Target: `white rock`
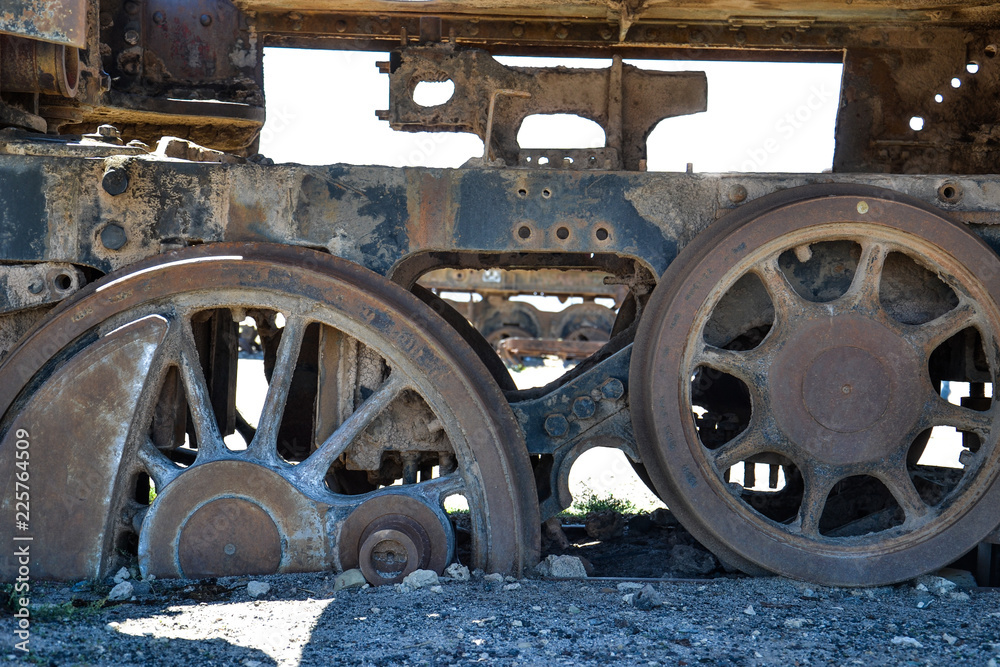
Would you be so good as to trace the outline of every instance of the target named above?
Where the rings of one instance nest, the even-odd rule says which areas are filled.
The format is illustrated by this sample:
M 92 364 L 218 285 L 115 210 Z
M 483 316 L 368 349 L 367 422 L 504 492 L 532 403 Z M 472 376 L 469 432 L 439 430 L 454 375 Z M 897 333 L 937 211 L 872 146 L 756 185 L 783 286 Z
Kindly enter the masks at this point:
M 257 598 L 268 593 L 270 589 L 270 585 L 265 582 L 255 581 L 250 581 L 247 585 L 247 593 L 253 598 Z
M 513 627 L 521 627 L 523 626 L 523 622 L 519 620 L 513 620 L 511 623 Z
M 744 614 L 751 616 L 755 616 L 757 614 L 756 613 L 752 605 L 748 605 L 743 611 Z
M 131 575 L 129 571 L 124 567 L 123 567 L 115 574 L 113 579 L 116 584 L 119 584 L 123 581 L 130 579 Z
M 131 582 L 123 581 L 117 584 L 110 592 L 107 599 L 110 601 L 121 601 L 128 600 L 133 596 L 134 588 Z
M 786 619 L 784 622 L 784 626 L 788 628 L 799 629 L 808 623 L 807 619 L 799 618 L 794 618 L 792 619 Z
M 469 581 L 471 577 L 469 567 L 457 563 L 453 563 L 445 569 L 445 575 L 457 581 Z
M 923 648 L 923 645 L 915 639 L 907 636 L 894 636 L 891 641 L 893 645 L 915 648 Z
M 954 645 L 958 638 L 946 632 L 942 634 L 942 639 L 950 645 Z
M 953 592 L 949 594 L 949 598 L 956 601 L 968 601 L 972 598 L 966 593 L 964 592 Z
M 931 575 L 925 575 L 916 579 L 916 584 L 919 591 L 921 585 L 925 586 L 927 590 L 936 595 L 942 596 L 952 592 L 957 588 L 957 584 L 953 581 L 939 576 Z
M 550 555 L 536 567 L 536 571 L 542 576 L 558 578 L 587 578 L 586 570 L 582 562 L 578 557 L 572 556 L 564 556 Z
M 343 589 L 348 589 L 359 588 L 365 585 L 367 582 L 361 570 L 354 568 L 343 572 L 337 575 L 334 581 L 334 593 Z
M 432 593 L 443 593 L 443 587 L 439 585 L 429 586 L 429 591 Z
M 423 569 L 416 569 L 404 578 L 403 584 L 414 590 L 431 586 L 435 586 L 439 584 L 439 577 L 435 571 Z
M 515 590 L 521 587 L 520 583 L 510 583 L 506 584 L 503 586 L 503 590 L 508 591 Z
M 502 574 L 496 573 L 491 573 L 484 576 L 484 581 L 488 582 L 497 583 L 503 582 L 504 578 Z
M 643 589 L 643 584 L 638 583 L 634 582 L 624 582 L 617 584 L 617 592 L 634 591 Z

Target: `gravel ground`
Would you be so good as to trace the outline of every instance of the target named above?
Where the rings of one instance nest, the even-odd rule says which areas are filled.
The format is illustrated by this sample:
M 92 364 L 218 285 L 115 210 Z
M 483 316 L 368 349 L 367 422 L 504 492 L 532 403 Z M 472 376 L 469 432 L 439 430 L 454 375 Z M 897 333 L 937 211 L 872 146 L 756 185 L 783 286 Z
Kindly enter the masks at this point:
M 608 664 L 857 665 L 888 664 L 976 665 L 994 667 L 1000 659 L 1000 591 L 982 589 L 920 590 L 915 582 L 867 590 L 818 588 L 780 578 L 730 577 L 699 581 L 660 581 L 638 594 L 641 585 L 611 579 L 490 581 L 478 576 L 465 583 L 442 578 L 440 588 L 402 592 L 390 587 L 333 591 L 333 575 L 313 574 L 253 578 L 271 586 L 258 600 L 248 596 L 248 578 L 229 578 L 211 582 L 153 582 L 151 592 L 125 603 L 74 607 L 105 596 L 110 586 L 41 584 L 34 591 L 29 655 L 14 649 L 14 625 L 7 616 L 5 659 L 15 664 L 177 666 L 208 665 L 281 666 L 343 664 Z

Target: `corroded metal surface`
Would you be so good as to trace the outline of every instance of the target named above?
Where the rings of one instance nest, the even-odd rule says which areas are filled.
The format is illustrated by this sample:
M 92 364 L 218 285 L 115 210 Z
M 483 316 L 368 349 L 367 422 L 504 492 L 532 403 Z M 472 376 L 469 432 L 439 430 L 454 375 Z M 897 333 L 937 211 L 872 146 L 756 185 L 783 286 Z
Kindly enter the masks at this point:
M 87 28 L 87 0 L 6 0 L 0 11 L 0 33 L 5 33 L 82 48 L 86 46 Z
M 391 492 L 398 513 L 416 516 L 433 542 L 433 553 L 452 553 L 450 538 L 425 528 L 427 511 L 443 526 L 448 520 L 441 503 L 450 495 L 463 494 L 471 507 L 472 559 L 475 566 L 514 574 L 538 557 L 538 522 L 526 452 L 509 408 L 479 362 L 448 325 L 412 295 L 367 270 L 313 251 L 255 244 L 218 244 L 159 257 L 87 287 L 34 331 L 1 368 L 5 431 L 3 475 L 14 476 L 17 429 L 31 430 L 35 470 L 51 473 L 34 488 L 33 510 L 50 519 L 34 522 L 39 573 L 52 578 L 100 577 L 114 567 L 118 547 L 138 533 L 138 557 L 143 571 L 164 576 L 233 574 L 239 572 L 324 570 L 340 566 L 339 525 L 361 505 Z M 298 361 L 307 354 L 315 327 L 344 333 L 366 349 L 356 378 L 341 386 L 359 392 L 348 415 L 302 452 L 282 442 L 290 395 L 298 391 Z M 250 313 L 264 323 L 269 311 L 285 317 L 270 364 L 268 392 L 257 426 L 237 425 L 246 449 L 230 449 L 222 439 L 229 433 L 218 399 L 233 400 L 224 380 L 217 383 L 220 329 L 236 312 Z M 340 455 L 359 447 L 384 448 L 378 433 L 389 432 L 398 405 L 415 401 L 424 406 L 418 422 L 439 439 L 437 453 L 412 452 L 416 470 L 383 473 L 408 483 L 379 491 L 375 485 L 352 490 Z M 80 516 L 67 531 L 60 508 L 68 503 Z M 189 425 L 185 438 L 171 434 L 170 418 Z M 89 399 L 78 395 L 80 385 L 108 388 Z M 369 544 L 365 535 L 360 546 L 377 555 L 384 539 Z M 155 486 L 156 500 L 145 498 L 145 478 Z M 27 404 L 15 400 L 34 382 Z M 441 473 L 432 478 L 424 469 L 440 463 Z M 173 405 L 179 387 L 184 410 Z M 8 559 L 4 573 L 17 571 Z
M 589 156 L 600 169 L 640 170 L 646 156 L 646 138 L 661 119 L 704 111 L 707 103 L 707 83 L 703 72 L 669 72 L 645 71 L 616 59 L 608 70 L 505 67 L 482 51 L 456 51 L 447 47 L 411 47 L 403 53 L 399 62 L 390 61 L 390 109 L 380 114 L 395 130 L 471 132 L 488 142 L 488 154 L 511 166 L 522 162 L 516 136 L 523 120 L 531 114 L 569 113 L 593 120 L 605 130 L 607 153 L 599 162 L 596 156 Z M 446 79 L 454 82 L 455 92 L 448 101 L 432 107 L 422 106 L 413 97 L 415 88 L 421 81 L 441 81 Z M 575 166 L 585 157 L 576 152 L 570 159 Z M 505 91 L 507 95 L 496 98 L 496 93 Z
M 641 457 L 658 491 L 685 525 L 701 540 L 734 562 L 834 585 L 869 585 L 898 581 L 946 564 L 972 548 L 997 523 L 1000 463 L 995 404 L 984 411 L 952 405 L 942 398 L 935 383 L 943 379 L 993 382 L 997 371 L 1000 328 L 1000 260 L 979 238 L 928 209 L 883 191 L 826 187 L 787 192 L 727 218 L 689 245 L 658 287 L 638 331 L 631 369 L 632 410 Z M 746 275 L 758 280 L 770 304 L 771 320 L 763 340 L 717 335 L 713 320 L 734 285 Z M 767 507 L 728 483 L 731 468 L 738 463 L 781 461 L 785 476 L 784 507 Z M 813 253 L 846 244 L 860 248 L 855 265 L 833 292 L 830 283 L 804 282 L 815 290 L 792 286 L 809 273 L 804 267 L 794 281 L 785 266 L 805 266 Z M 746 393 L 753 416 L 736 419 L 736 428 L 724 434 L 691 410 L 712 405 L 711 383 L 734 377 Z M 919 462 L 931 428 L 946 425 L 976 436 L 956 468 L 939 468 Z M 982 337 L 983 360 L 946 368 L 930 361 L 949 349 L 945 343 L 968 329 Z M 900 289 L 895 266 L 922 266 L 943 285 L 925 282 Z M 737 309 L 754 328 L 753 309 Z

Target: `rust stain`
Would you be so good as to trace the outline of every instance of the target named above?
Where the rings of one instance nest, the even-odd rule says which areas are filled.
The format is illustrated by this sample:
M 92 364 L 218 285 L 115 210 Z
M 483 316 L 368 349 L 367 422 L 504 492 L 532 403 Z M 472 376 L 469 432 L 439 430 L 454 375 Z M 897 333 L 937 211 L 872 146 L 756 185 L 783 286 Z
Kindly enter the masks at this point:
M 85 0 L 6 0 L 0 12 L 0 33 L 5 33 L 82 48 L 85 48 L 87 5 Z

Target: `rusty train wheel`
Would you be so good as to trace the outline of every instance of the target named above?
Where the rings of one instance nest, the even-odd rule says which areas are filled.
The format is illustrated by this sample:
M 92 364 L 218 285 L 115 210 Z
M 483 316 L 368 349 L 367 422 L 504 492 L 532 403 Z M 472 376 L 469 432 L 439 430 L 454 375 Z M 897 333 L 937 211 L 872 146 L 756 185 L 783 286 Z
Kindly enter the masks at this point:
M 641 457 L 660 495 L 687 528 L 723 558 L 750 571 L 760 567 L 780 574 L 830 585 L 875 585 L 900 581 L 943 566 L 967 552 L 998 523 L 1000 499 L 997 403 L 986 397 L 965 399 L 965 407 L 947 402 L 939 392 L 942 381 L 969 382 L 973 394 L 995 382 L 1000 356 L 1000 260 L 986 244 L 962 226 L 893 193 L 872 188 L 807 188 L 758 201 L 702 234 L 668 269 L 641 321 L 631 368 L 632 410 Z M 930 438 L 952 427 L 963 435 L 960 443 Z M 771 472 L 766 485 L 751 474 L 763 465 Z
M 0 404 L 3 413 L 0 473 L 6 488 L 13 488 L 18 471 L 18 440 L 30 441 L 32 574 L 62 579 L 102 576 L 115 566 L 118 551 L 131 543 L 146 574 L 189 577 L 320 570 L 360 566 L 373 583 L 392 583 L 418 567 L 440 570 L 455 556 L 455 530 L 443 505 L 446 498 L 462 494 L 470 507 L 471 566 L 514 573 L 537 558 L 539 523 L 530 467 L 521 435 L 502 395 L 472 351 L 448 325 L 415 297 L 378 275 L 343 260 L 304 249 L 258 244 L 217 244 L 164 255 L 97 282 L 57 310 L 25 339 L 0 370 Z M 257 424 L 250 424 L 234 409 L 233 372 L 239 323 L 248 313 L 256 317 L 265 347 L 266 394 Z M 3 573 L 17 572 L 16 561 L 4 555 Z M 238 432 L 245 442 L 233 444 L 224 436 Z M 150 501 L 149 481 L 158 495 Z

